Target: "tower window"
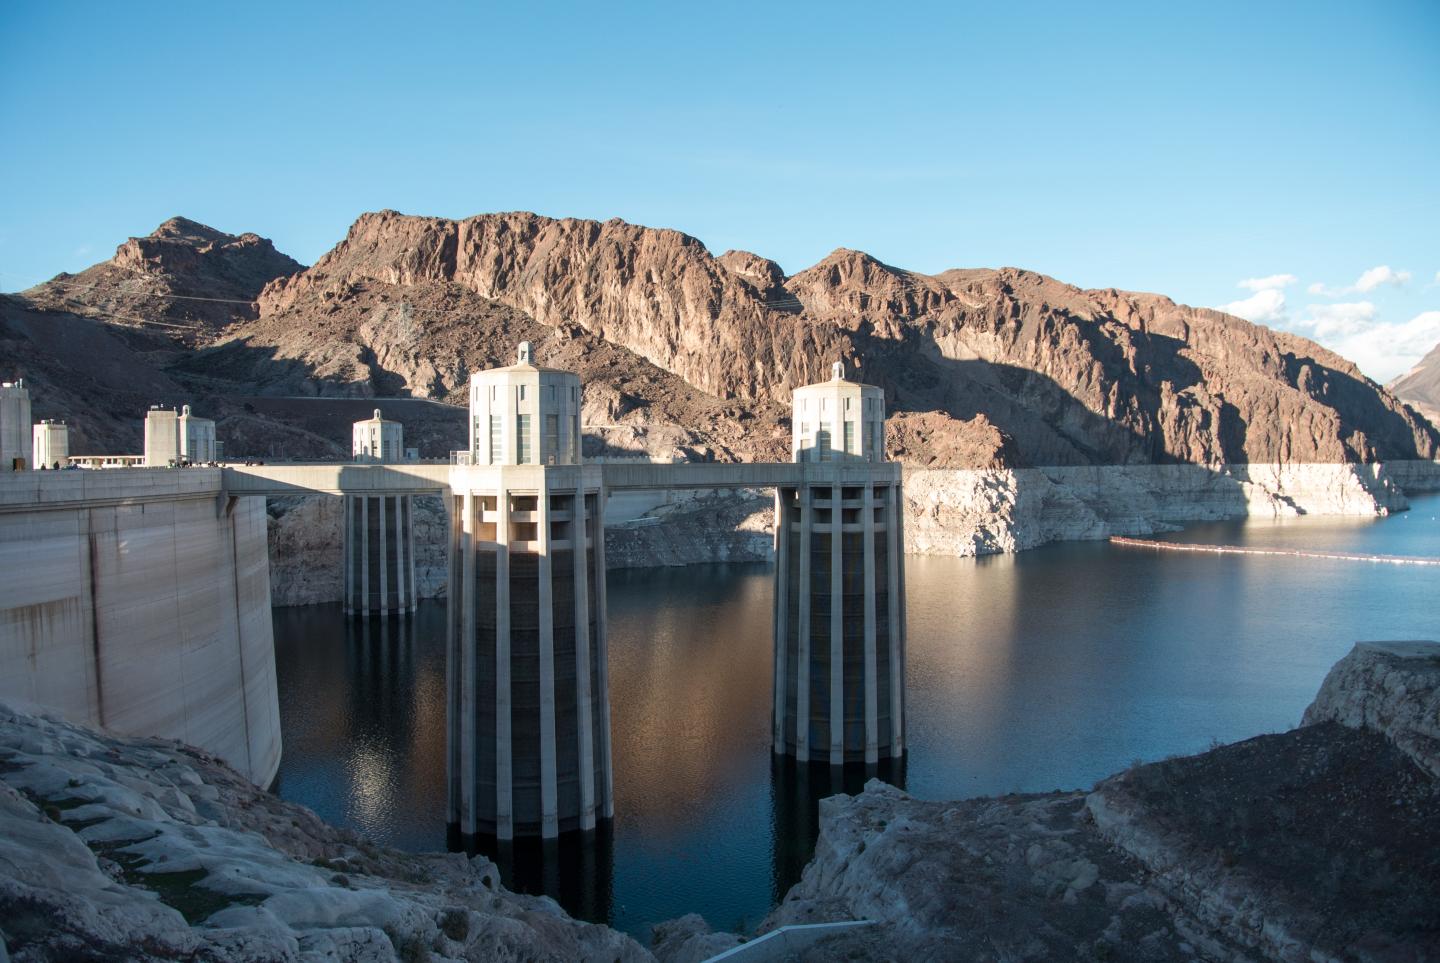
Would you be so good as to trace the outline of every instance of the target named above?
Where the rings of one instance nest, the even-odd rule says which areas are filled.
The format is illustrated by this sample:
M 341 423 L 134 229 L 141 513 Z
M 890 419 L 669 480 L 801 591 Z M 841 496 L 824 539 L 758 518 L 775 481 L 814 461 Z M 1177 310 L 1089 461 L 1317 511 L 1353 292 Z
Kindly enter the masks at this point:
M 490 415 L 489 420 L 489 428 L 490 436 L 489 447 L 491 464 L 499 464 L 503 462 L 502 423 L 501 415 Z
M 532 443 L 530 435 L 530 414 L 519 414 L 516 419 L 517 435 L 517 464 L 528 464 L 533 463 L 532 452 Z

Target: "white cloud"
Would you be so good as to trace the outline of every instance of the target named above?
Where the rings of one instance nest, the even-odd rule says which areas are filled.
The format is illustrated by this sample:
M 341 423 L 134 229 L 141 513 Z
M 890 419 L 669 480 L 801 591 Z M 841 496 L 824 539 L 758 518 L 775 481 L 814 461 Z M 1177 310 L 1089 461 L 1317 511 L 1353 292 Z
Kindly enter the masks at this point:
M 1252 296 L 1220 306 L 1218 310 L 1259 324 L 1283 322 L 1287 317 L 1285 296 L 1281 290 L 1274 288 L 1260 289 Z
M 1425 311 L 1404 322 L 1390 322 L 1379 319 L 1374 305 L 1367 301 L 1323 305 L 1309 305 L 1303 317 L 1287 325 L 1287 329 L 1312 339 L 1355 363 L 1367 376 L 1383 384 L 1407 371 L 1440 341 L 1440 311 Z
M 1376 310 L 1373 303 L 1366 301 L 1347 303 L 1338 303 L 1326 305 L 1309 305 L 1306 313 L 1307 317 L 1296 324 L 1308 327 L 1318 339 L 1359 334 L 1366 330 L 1374 321 Z
M 1268 276 L 1246 279 L 1239 282 L 1236 286 L 1257 292 L 1266 290 L 1283 288 L 1298 282 L 1298 277 L 1292 274 L 1276 274 Z
M 1354 286 L 1357 291 L 1364 292 L 1369 292 L 1382 285 L 1400 286 L 1409 281 L 1412 275 L 1409 271 L 1391 269 L 1388 265 L 1381 265 L 1363 272 Z
M 1380 265 L 1363 272 L 1353 285 L 1337 288 L 1332 288 L 1320 282 L 1312 283 L 1306 290 L 1312 294 L 1329 297 L 1337 297 L 1349 294 L 1370 292 L 1382 286 L 1402 286 L 1413 277 L 1410 271 L 1392 269 L 1387 265 Z M 1439 271 L 1436 278 L 1440 278 Z

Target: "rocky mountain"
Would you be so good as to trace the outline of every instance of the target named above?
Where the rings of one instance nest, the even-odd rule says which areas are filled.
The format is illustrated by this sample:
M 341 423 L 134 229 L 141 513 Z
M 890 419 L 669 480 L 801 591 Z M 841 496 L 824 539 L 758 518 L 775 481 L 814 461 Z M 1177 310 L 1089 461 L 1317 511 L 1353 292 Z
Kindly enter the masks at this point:
M 1083 290 L 1018 269 L 948 271 L 932 277 L 894 268 L 858 251 L 841 250 L 792 277 L 759 255 L 733 251 L 714 258 L 699 240 L 675 231 L 511 212 L 452 220 L 384 212 L 362 215 L 342 242 L 306 271 L 273 280 L 260 295 L 258 321 L 235 328 L 230 337 L 253 353 L 300 363 L 312 374 L 374 391 L 398 373 L 413 394 L 449 393 L 456 381 L 422 364 L 387 366 L 399 330 L 422 358 L 436 330 L 462 329 L 479 339 L 503 316 L 465 295 L 510 309 L 561 337 L 590 337 L 624 349 L 705 394 L 764 416 L 765 406 L 786 403 L 791 387 L 826 377 L 829 362 L 843 358 L 862 378 L 887 388 L 894 454 L 916 465 L 964 468 L 1138 463 L 1355 462 L 1436 457 L 1440 435 L 1347 361 L 1314 343 L 1210 310 L 1185 307 L 1158 295 Z
M 304 270 L 255 235 L 230 236 L 179 218 L 125 244 L 111 261 L 0 301 L 0 366 L 35 385 L 35 416 L 68 418 L 77 453 L 138 451 L 145 405 L 190 402 L 214 418 L 231 457 L 336 458 L 348 451 L 350 422 L 369 413 L 368 399 L 405 399 L 407 434 L 430 459 L 466 444 L 465 387 L 470 372 L 512 360 L 515 343 L 529 339 L 545 363 L 578 371 L 585 380 L 586 457 L 737 461 L 787 458 L 790 388 L 827 377 L 833 359 L 887 391 L 889 454 L 907 465 L 906 539 L 912 551 L 950 555 L 1014 551 L 1061 539 L 1153 534 L 1187 521 L 1255 514 L 1375 514 L 1406 508 L 1404 491 L 1440 488 L 1440 431 L 1346 360 L 1307 340 L 1151 294 L 1081 289 L 1016 268 L 957 270 L 923 276 L 844 248 L 796 275 L 750 251 L 712 255 L 699 240 L 676 231 L 511 212 L 453 220 L 381 212 L 362 215 L 335 248 Z M 662 546 L 640 529 L 615 532 L 614 558 L 696 561 L 753 554 L 767 523 L 762 503 L 741 500 L 680 518 L 672 505 L 666 531 L 713 534 Z M 302 506 L 271 520 L 276 542 L 332 549 Z M 126 326 L 119 309 L 183 329 Z
M 228 323 L 256 317 L 255 299 L 268 281 L 302 270 L 303 265 L 275 249 L 271 241 L 252 233 L 231 235 L 179 216 L 161 223 L 149 236 L 133 237 L 121 244 L 112 258 L 74 275 L 63 273 L 22 293 L 34 307 L 97 317 L 113 325 L 145 328 L 191 344 L 204 343 Z
M 1415 407 L 1435 425 L 1440 425 L 1440 344 L 1437 344 L 1418 364 L 1405 374 L 1393 380 L 1387 387 L 1395 396 Z

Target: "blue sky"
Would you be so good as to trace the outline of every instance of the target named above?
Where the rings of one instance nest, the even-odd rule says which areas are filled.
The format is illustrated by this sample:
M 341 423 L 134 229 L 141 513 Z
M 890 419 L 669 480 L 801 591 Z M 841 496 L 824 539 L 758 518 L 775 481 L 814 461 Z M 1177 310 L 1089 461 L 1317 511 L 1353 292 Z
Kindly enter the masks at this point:
M 1015 264 L 1084 286 L 1159 291 L 1189 304 L 1230 305 L 1255 320 L 1317 336 L 1387 380 L 1440 337 L 1440 2 L 1258 3 L 713 4 L 81 3 L 8 1 L 0 6 L 0 290 L 14 290 L 110 256 L 116 244 L 179 213 L 231 232 L 254 230 L 308 264 L 339 240 L 359 212 L 382 208 L 455 217 L 500 209 L 626 220 L 691 232 L 717 253 L 734 246 L 759 252 L 795 273 L 843 245 L 917 271 Z

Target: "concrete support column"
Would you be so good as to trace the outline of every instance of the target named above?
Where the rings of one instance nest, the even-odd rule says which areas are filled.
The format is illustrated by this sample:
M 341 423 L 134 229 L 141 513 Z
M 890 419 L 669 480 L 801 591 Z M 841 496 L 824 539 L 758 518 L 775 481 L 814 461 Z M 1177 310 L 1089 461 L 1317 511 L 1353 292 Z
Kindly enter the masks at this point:
M 811 590 L 811 559 L 813 553 L 811 543 L 814 510 L 812 488 L 803 477 L 800 492 L 800 546 L 798 589 L 799 596 L 797 669 L 796 690 L 796 759 L 800 762 L 808 762 L 810 758 L 810 662 L 811 610 L 813 594 Z
M 777 488 L 775 496 L 775 542 L 776 574 L 774 586 L 773 636 L 774 642 L 773 691 L 773 727 L 772 750 L 775 754 L 785 754 L 785 728 L 788 684 L 787 675 L 789 576 L 789 561 L 792 512 L 790 508 L 791 494 L 786 488 Z
M 831 488 L 831 544 L 830 667 L 830 733 L 829 760 L 832 765 L 844 765 L 844 697 L 845 689 L 844 666 L 843 515 L 843 490 L 837 481 Z M 836 423 L 840 424 L 839 414 Z
M 463 502 L 464 496 L 447 495 L 446 502 L 448 510 L 450 550 L 449 555 L 446 632 L 447 651 L 446 760 L 447 795 L 447 825 L 462 830 L 462 795 L 465 781 L 461 763 L 466 727 L 462 720 L 466 707 L 474 702 L 462 699 L 463 665 L 462 633 L 459 624 L 465 612 L 473 610 L 473 597 L 466 594 L 462 571 L 466 553 L 462 546 L 461 532 L 464 524 L 464 511 L 457 503 Z
M 344 587 L 343 591 L 344 613 L 349 616 L 355 612 L 354 584 L 356 541 L 354 518 L 356 505 L 353 496 L 342 496 L 342 508 L 344 515 L 344 538 L 343 542 L 344 560 Z
M 604 521 L 606 493 L 602 483 L 596 495 L 595 549 L 597 620 L 597 641 L 600 677 L 596 682 L 598 697 L 602 699 L 603 716 L 600 735 L 602 742 L 602 759 L 604 766 L 602 813 L 603 818 L 614 818 L 613 766 L 608 669 L 608 647 Z
M 496 626 L 495 665 L 496 707 L 495 730 L 496 781 L 496 836 L 501 839 L 514 838 L 511 679 L 509 546 L 511 536 L 509 491 L 503 482 L 497 487 L 496 534 L 497 545 L 496 568 Z
M 361 612 L 362 618 L 368 618 L 370 613 L 370 593 L 369 538 L 369 497 L 361 497 L 361 549 L 360 558 L 362 566 L 361 591 Z
M 552 566 L 549 509 L 550 498 L 547 484 L 543 481 L 537 497 L 536 532 L 538 543 L 539 662 L 540 708 L 541 812 L 542 837 L 558 836 L 557 766 L 553 619 Z
M 379 547 L 378 558 L 378 584 L 379 612 L 383 615 L 388 613 L 389 609 L 388 600 L 388 559 L 387 504 L 389 496 L 382 495 L 377 498 Z
M 574 566 L 574 601 L 576 644 L 578 768 L 580 785 L 580 829 L 589 830 L 596 826 L 596 811 L 594 765 L 594 739 L 592 683 L 590 668 L 591 640 L 589 630 L 589 606 L 587 570 L 587 544 L 585 494 L 582 488 L 575 492 L 571 528 L 571 541 Z
M 474 567 L 479 506 L 473 493 L 468 491 L 463 494 L 458 543 L 459 558 L 452 561 L 452 565 L 459 563 L 460 581 L 458 596 L 452 596 L 452 604 L 460 604 L 458 654 L 460 711 L 458 740 L 459 788 L 462 832 L 470 836 L 477 834 L 476 766 L 479 731 L 476 718 L 480 677 L 476 639 L 475 572 Z
M 908 609 L 906 598 L 903 483 L 897 481 L 894 487 L 896 508 L 892 523 L 897 533 L 898 550 L 894 558 L 898 584 L 898 623 L 892 626 L 892 637 L 898 640 L 898 644 L 892 645 L 898 678 L 896 705 L 899 709 L 894 752 L 897 757 L 904 753 L 906 744 L 906 714 L 904 708 L 907 656 L 907 641 Z
M 875 540 L 875 529 L 873 484 L 866 480 L 861 509 L 863 533 L 864 599 L 864 661 L 865 763 L 870 764 L 878 762 L 878 687 Z
M 903 544 L 901 535 L 903 528 L 902 503 L 900 484 L 886 486 L 885 501 L 887 552 L 888 604 L 887 608 L 890 670 L 891 742 L 888 753 L 893 757 L 900 757 L 904 751 L 903 725 L 904 719 L 904 706 L 903 653 L 905 633 L 902 571 L 903 567 Z
M 414 500 L 414 495 L 408 495 L 404 497 L 405 509 L 405 535 L 406 557 L 407 587 L 407 597 L 409 605 L 409 612 L 414 613 L 417 603 L 417 597 L 415 577 L 414 522 L 413 508 Z
M 408 531 L 404 510 L 404 504 L 408 496 L 396 495 L 394 501 L 393 512 L 396 546 L 396 561 L 394 569 L 394 611 L 402 615 L 409 613 L 412 600 L 406 591 L 406 554 L 412 540 L 407 537 Z

